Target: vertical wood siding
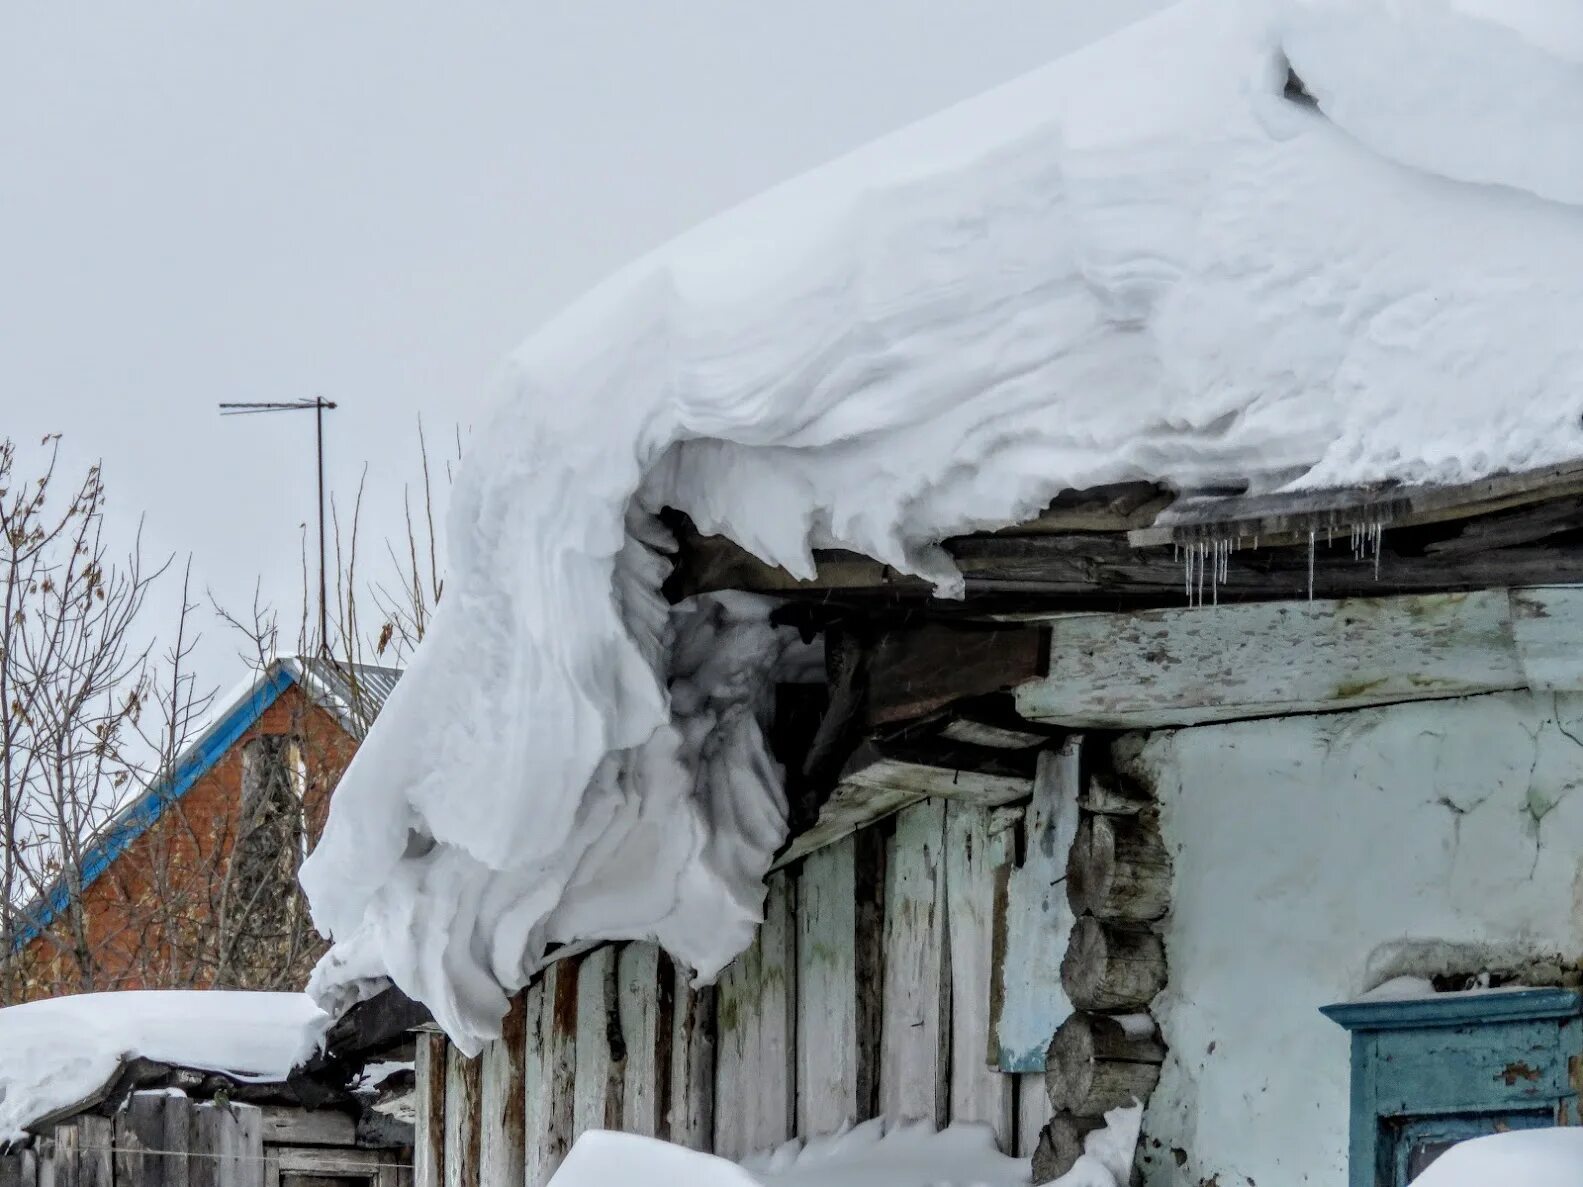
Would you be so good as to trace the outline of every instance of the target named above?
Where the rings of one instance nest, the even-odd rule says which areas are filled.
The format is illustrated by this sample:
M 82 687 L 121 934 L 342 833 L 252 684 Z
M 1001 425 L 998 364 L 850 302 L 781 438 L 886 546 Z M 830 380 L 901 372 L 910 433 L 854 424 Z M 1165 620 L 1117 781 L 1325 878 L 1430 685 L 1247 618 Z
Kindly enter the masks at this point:
M 578 1134 L 596 1126 L 652 1135 L 737 1158 L 876 1115 L 989 1124 L 1007 1152 L 1030 1154 L 1049 1112 L 1042 1074 L 1008 1074 L 997 1069 L 991 1005 L 1005 981 L 995 962 L 1003 955 L 1007 889 L 1025 811 L 935 799 L 903 809 L 890 824 L 865 830 L 772 875 L 758 939 L 710 988 L 693 988 L 690 974 L 649 943 L 610 945 L 556 963 L 514 1003 L 504 1038 L 484 1051 L 471 1087 L 463 1060 L 419 1046 L 419 1128 L 434 1133 L 429 1110 L 443 1111 L 443 1148 L 438 1159 L 419 1148 L 419 1187 L 471 1187 L 478 1182 L 539 1187 L 553 1174 Z M 427 1110 L 425 1082 L 444 1093 Z

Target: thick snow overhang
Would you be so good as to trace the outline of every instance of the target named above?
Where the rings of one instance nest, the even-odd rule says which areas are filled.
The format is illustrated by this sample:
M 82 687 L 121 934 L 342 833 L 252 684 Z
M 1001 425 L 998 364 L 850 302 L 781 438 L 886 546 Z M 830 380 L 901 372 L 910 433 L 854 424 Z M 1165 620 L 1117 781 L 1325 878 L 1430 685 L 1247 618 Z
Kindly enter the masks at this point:
M 1120 608 L 1165 614 L 1181 603 L 1337 599 L 1570 580 L 1580 573 L 1566 532 L 1545 527 L 1535 498 L 1459 520 L 1428 506 L 1441 492 L 1583 458 L 1583 154 L 1571 114 L 1582 91 L 1566 5 L 1423 4 L 1382 6 L 1366 0 L 1184 1 L 1152 20 L 780 187 L 632 263 L 535 334 L 509 360 L 500 397 L 459 475 L 449 521 L 451 584 L 413 667 L 339 789 L 322 844 L 302 870 L 318 926 L 335 940 L 314 991 L 339 1007 L 394 979 L 467 1051 L 476 1051 L 558 943 L 651 937 L 709 978 L 746 944 L 761 914 L 763 874 L 785 840 L 787 804 L 759 722 L 793 623 L 811 632 L 875 605 L 983 619 Z M 1236 491 L 1241 504 L 1180 499 L 1179 522 L 1160 518 L 1168 492 Z M 768 623 L 743 589 L 792 601 Z M 1295 69 L 1312 104 L 1287 96 Z
M 212 1080 L 266 1098 L 284 1093 L 294 1067 L 314 1051 L 331 1020 L 304 994 L 210 990 L 94 993 L 46 999 L 0 1009 L 0 1147 L 65 1117 L 104 1105 L 112 1106 L 135 1089 L 168 1086 L 197 1090 Z

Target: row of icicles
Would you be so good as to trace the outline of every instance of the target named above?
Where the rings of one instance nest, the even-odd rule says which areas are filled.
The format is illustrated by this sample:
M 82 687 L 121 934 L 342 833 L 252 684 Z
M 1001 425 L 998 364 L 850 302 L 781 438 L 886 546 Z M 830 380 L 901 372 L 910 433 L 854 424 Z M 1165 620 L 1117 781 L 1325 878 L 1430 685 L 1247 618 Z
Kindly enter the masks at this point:
M 1217 605 L 1219 585 L 1229 582 L 1229 560 L 1233 553 L 1245 547 L 1248 536 L 1220 537 L 1175 544 L 1175 558 L 1184 565 L 1185 591 L 1189 606 L 1205 606 L 1206 585 L 1211 605 Z M 1353 560 L 1372 560 L 1375 578 L 1379 578 L 1381 549 L 1385 523 L 1377 520 L 1365 523 L 1347 525 Z M 1314 599 L 1316 553 L 1320 532 L 1311 527 L 1308 534 L 1308 599 Z M 1338 532 L 1333 527 L 1325 533 L 1326 547 L 1332 545 Z M 1251 549 L 1259 549 L 1259 536 L 1251 536 Z

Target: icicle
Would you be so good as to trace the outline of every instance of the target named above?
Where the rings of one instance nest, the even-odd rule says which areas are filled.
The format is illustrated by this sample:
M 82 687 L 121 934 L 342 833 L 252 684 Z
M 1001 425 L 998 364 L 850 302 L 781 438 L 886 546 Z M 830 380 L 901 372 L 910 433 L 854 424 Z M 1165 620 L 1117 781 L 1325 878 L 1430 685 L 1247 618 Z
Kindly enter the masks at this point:
M 1309 532 L 1308 551 L 1308 598 L 1311 602 L 1314 598 L 1316 551 L 1316 545 L 1317 533 L 1312 527 Z

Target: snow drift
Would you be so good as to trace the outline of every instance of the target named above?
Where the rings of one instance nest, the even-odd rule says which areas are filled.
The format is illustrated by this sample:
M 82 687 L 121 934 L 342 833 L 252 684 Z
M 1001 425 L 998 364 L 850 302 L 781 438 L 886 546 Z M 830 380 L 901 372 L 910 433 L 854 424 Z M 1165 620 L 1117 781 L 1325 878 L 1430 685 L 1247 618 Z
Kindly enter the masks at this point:
M 784 830 L 781 791 L 754 713 L 783 641 L 746 602 L 722 601 L 670 612 L 658 594 L 667 542 L 652 513 L 667 504 L 795 574 L 812 573 L 811 546 L 843 545 L 931 579 L 946 597 L 962 588 L 939 539 L 1028 517 L 1061 489 L 1144 477 L 1176 484 L 1247 483 L 1252 490 L 1376 481 L 1439 482 L 1583 455 L 1583 227 L 1576 132 L 1583 87 L 1571 0 L 1402 0 L 1188 0 L 1152 20 L 783 186 L 671 243 L 610 279 L 521 346 L 459 480 L 449 522 L 451 580 L 431 633 L 337 793 L 324 840 L 302 873 L 319 926 L 336 941 L 312 988 L 333 1007 L 387 975 L 426 1004 L 463 1050 L 476 1051 L 551 945 L 596 937 L 653 937 L 709 978 L 748 940 L 762 904 L 761 875 Z M 1319 105 L 1284 98 L 1289 64 Z
M 107 1084 L 125 1060 L 142 1057 L 182 1067 L 226 1073 L 238 1079 L 284 1081 L 292 1068 L 312 1053 L 331 1020 L 305 994 L 217 991 L 128 991 L 59 997 L 0 1009 L 0 1144 L 22 1138 L 26 1126 L 84 1099 Z
M 992 1129 L 980 1124 L 955 1124 L 938 1131 L 926 1123 L 892 1123 L 877 1118 L 810 1141 L 795 1140 L 738 1164 L 650 1138 L 593 1130 L 580 1137 L 551 1181 L 552 1187 L 790 1187 L 1021 1187 L 1032 1180 L 1030 1161 L 1000 1154 Z M 1129 1182 L 1143 1108 L 1137 1105 L 1106 1114 L 1107 1125 L 1089 1135 L 1077 1164 L 1050 1187 L 1122 1187 Z
M 553 1187 L 816 1187 L 1021 1187 L 1030 1181 L 1029 1163 L 1000 1154 L 988 1126 L 959 1125 L 937 1132 L 925 1124 L 887 1125 L 877 1119 L 807 1143 L 792 1142 L 768 1154 L 746 1160 L 742 1165 L 653 1139 L 595 1130 L 580 1137 L 551 1181 Z M 1069 1183 L 1066 1187 L 1084 1187 L 1085 1181 Z M 1115 1180 L 1107 1180 L 1101 1187 L 1114 1187 Z
M 1573 1187 L 1583 1180 L 1583 1130 L 1570 1128 L 1511 1131 L 1461 1143 L 1444 1154 L 1414 1181 L 1413 1187 L 1489 1187 L 1494 1184 L 1509 1184 L 1513 1187 Z

